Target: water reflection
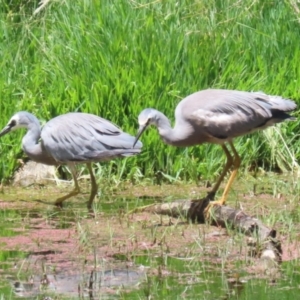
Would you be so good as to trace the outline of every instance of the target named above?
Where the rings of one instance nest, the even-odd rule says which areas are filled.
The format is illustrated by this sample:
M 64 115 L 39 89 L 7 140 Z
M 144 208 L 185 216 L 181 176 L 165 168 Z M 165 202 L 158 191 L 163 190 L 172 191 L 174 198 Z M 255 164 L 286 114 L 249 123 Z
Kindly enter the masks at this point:
M 49 274 L 41 276 L 34 275 L 27 281 L 14 281 L 10 278 L 11 283 L 17 296 L 30 299 L 44 292 L 54 292 L 52 293 L 71 296 L 86 297 L 92 299 L 101 293 L 102 294 L 108 292 L 108 288 L 113 288 L 120 287 L 124 288 L 133 286 L 144 279 L 145 275 L 142 270 L 116 269 L 110 269 L 112 270 L 98 271 L 91 271 L 90 273 L 80 274 L 69 274 L 63 273 L 53 274 Z

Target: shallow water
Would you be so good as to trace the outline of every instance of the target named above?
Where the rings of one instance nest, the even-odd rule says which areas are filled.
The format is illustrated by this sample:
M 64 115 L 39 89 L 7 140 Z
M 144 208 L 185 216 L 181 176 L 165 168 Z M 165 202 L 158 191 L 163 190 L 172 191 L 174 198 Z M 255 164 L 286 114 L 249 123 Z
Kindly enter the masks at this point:
M 110 270 L 111 263 L 107 266 L 102 262 L 101 267 L 95 266 L 82 265 L 72 257 L 68 257 L 72 252 L 72 246 L 64 249 L 61 245 L 68 244 L 69 240 L 59 237 L 62 233 L 69 232 L 73 233 L 79 213 L 74 214 L 74 210 L 57 211 L 52 209 L 44 211 L 36 209 L 31 211 L 14 209 L 6 209 L 1 211 L 2 216 L 0 224 L 1 249 L 9 248 L 22 249 L 22 250 L 0 250 L 0 299 L 44 299 L 47 295 L 53 297 L 60 297 L 57 299 L 73 299 L 82 298 L 93 299 L 101 294 L 101 299 L 112 299 L 121 286 L 123 290 L 145 279 L 144 270 L 133 265 L 129 267 L 125 262 L 117 261 L 113 264 L 116 268 Z M 28 251 L 24 250 L 28 247 Z
M 135 214 L 129 217 L 123 216 L 122 211 L 135 206 L 137 201 L 141 205 L 151 202 L 150 198 L 135 199 L 123 197 L 118 199 L 110 199 L 102 200 L 100 209 L 94 218 L 88 215 L 82 202 L 71 203 L 62 210 L 46 205 L 27 205 L 23 203 L 20 209 L 15 201 L 10 205 L 3 205 L 0 214 L 0 299 L 111 299 L 242 299 L 248 300 L 265 299 L 298 299 L 300 291 L 300 265 L 297 259 L 285 261 L 277 268 L 270 267 L 260 271 L 258 260 L 248 256 L 242 237 L 211 226 L 195 224 L 188 224 L 184 221 L 170 220 L 164 217 L 144 214 Z M 291 238 L 286 234 L 285 239 Z
M 136 284 L 143 279 L 144 273 L 138 270 L 134 271 L 126 269 L 122 270 L 115 269 L 113 270 L 106 270 L 96 272 L 92 271 L 90 274 L 84 273 L 71 274 L 63 273 L 58 273 L 41 276 L 36 275 L 31 277 L 29 281 L 18 281 L 11 277 L 6 278 L 9 280 L 15 295 L 24 299 L 32 299 L 41 296 L 41 294 L 64 295 L 69 297 L 67 298 L 74 298 L 78 297 L 83 298 L 93 298 L 101 294 L 103 298 L 105 294 L 107 299 L 112 297 L 106 290 L 121 286 L 124 288 L 132 286 Z
M 244 273 L 237 280 L 233 274 L 220 272 L 221 266 L 215 265 L 210 267 L 209 263 L 193 266 L 190 262 L 187 267 L 186 262 L 175 258 L 166 259 L 164 269 L 169 271 L 161 270 L 161 274 L 146 274 L 147 266 L 147 257 L 139 257 L 135 259 L 137 265 L 142 262 L 146 268 L 104 270 L 96 272 L 71 274 L 63 273 L 49 274 L 45 276 L 35 275 L 28 276 L 28 280 L 16 278 L 20 275 L 16 268 L 8 269 L 8 263 L 1 263 L 1 284 L 0 291 L 1 299 L 45 299 L 46 295 L 53 297 L 52 299 L 150 299 L 237 299 L 243 300 L 262 299 L 273 299 L 278 300 L 283 299 L 299 299 L 300 268 L 298 263 L 294 261 L 282 264 L 280 277 L 276 279 L 258 277 Z M 23 258 L 23 253 L 8 253 L 9 262 L 13 263 Z M 58 294 L 60 298 L 55 298 Z

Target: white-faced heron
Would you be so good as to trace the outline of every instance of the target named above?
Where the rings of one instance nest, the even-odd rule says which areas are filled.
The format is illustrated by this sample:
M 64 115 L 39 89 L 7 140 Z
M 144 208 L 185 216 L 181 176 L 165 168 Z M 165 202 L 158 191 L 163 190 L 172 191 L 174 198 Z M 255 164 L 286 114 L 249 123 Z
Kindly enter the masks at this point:
M 66 195 L 57 199 L 54 203 L 58 206 L 62 206 L 63 201 L 78 194 L 80 190 L 77 179 L 75 165 L 78 163 L 86 163 L 91 179 L 91 191 L 89 200 L 87 204 L 89 210 L 91 209 L 93 201 L 98 189 L 92 167 L 92 162 L 98 162 L 113 159 L 119 157 L 125 157 L 135 155 L 141 152 L 142 144 L 139 140 L 137 143 L 137 147 L 133 149 L 134 137 L 126 133 L 109 121 L 95 115 L 84 113 L 69 113 L 55 117 L 45 124 L 41 130 L 40 121 L 32 114 L 24 111 L 20 111 L 14 115 L 0 133 L 0 137 L 18 128 L 26 128 L 27 132 L 22 141 L 22 147 L 24 152 L 33 160 L 40 163 L 50 165 L 57 165 L 66 164 L 69 168 L 72 174 L 75 186 L 73 191 Z
M 213 198 L 228 170 L 232 167 L 233 169 L 230 177 L 226 185 L 221 198 L 213 203 L 221 205 L 225 204 L 230 188 L 236 176 L 241 160 L 233 144 L 233 138 L 247 134 L 257 130 L 265 128 L 285 120 L 294 119 L 287 112 L 294 110 L 297 106 L 292 100 L 284 99 L 279 96 L 273 96 L 267 95 L 261 92 L 248 92 L 231 90 L 213 89 L 209 89 L 194 93 L 188 96 L 181 101 L 176 108 L 175 113 L 176 120 L 174 128 L 172 128 L 170 122 L 166 116 L 161 112 L 151 108 L 144 109 L 138 117 L 139 129 L 135 142 L 137 142 L 140 136 L 149 125 L 154 125 L 157 127 L 159 134 L 165 143 L 175 146 L 191 146 L 206 143 L 220 144 L 226 155 L 227 161 L 220 176 L 209 195 Z M 230 146 L 233 156 L 229 152 L 226 143 Z

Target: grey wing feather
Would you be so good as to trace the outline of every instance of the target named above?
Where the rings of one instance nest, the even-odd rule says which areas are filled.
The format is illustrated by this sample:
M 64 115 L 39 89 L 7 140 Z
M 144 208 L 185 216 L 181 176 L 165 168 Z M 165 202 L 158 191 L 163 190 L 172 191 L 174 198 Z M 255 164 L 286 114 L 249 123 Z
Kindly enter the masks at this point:
M 99 161 L 111 159 L 115 157 L 135 155 L 141 151 L 142 143 L 138 142 L 137 146 L 133 150 L 132 148 L 134 137 L 124 132 L 114 124 L 102 118 L 91 114 L 79 113 L 71 113 L 59 116 L 49 121 L 44 127 L 41 134 L 42 141 L 46 151 L 52 155 L 58 162 L 77 161 Z
M 273 125 L 273 124 L 292 117 L 286 113 L 295 109 L 297 105 L 291 100 L 282 98 L 278 96 L 270 96 L 260 92 L 248 92 L 225 90 L 206 90 L 191 95 L 182 101 L 181 106 L 182 113 L 192 122 L 196 125 L 201 126 L 207 134 L 220 139 L 227 139 L 244 134 Z M 176 111 L 177 115 L 181 112 Z

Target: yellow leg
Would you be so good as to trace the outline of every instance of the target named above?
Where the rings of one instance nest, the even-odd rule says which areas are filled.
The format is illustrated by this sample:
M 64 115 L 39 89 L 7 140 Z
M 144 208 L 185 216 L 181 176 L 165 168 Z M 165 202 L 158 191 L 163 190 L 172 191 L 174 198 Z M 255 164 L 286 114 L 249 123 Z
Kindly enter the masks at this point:
M 206 217 L 209 213 L 209 211 L 212 206 L 217 205 L 224 205 L 226 202 L 229 192 L 230 189 L 234 181 L 241 163 L 241 160 L 232 142 L 230 140 L 229 144 L 232 150 L 234 157 L 232 165 L 233 165 L 233 169 L 230 176 L 228 181 L 226 185 L 221 198 L 217 201 L 210 202 L 205 211 Z M 224 150 L 226 154 L 227 155 L 226 151 Z M 226 149 L 227 151 L 228 153 L 228 149 Z M 223 178 L 225 176 L 224 174 Z
M 224 205 L 227 199 L 229 192 L 230 189 L 234 181 L 241 163 L 241 160 L 232 142 L 229 142 L 229 144 L 232 150 L 234 155 L 233 168 L 232 172 L 228 181 L 223 192 L 221 199 L 217 201 L 220 205 Z
M 94 199 L 96 195 L 98 190 L 98 186 L 95 179 L 91 163 L 87 163 L 87 167 L 89 171 L 91 180 L 91 191 L 89 200 L 87 204 L 88 211 L 92 209 L 92 204 Z
M 74 182 L 75 187 L 74 187 L 73 191 L 72 191 L 68 194 L 64 196 L 59 198 L 55 201 L 55 205 L 59 207 L 62 207 L 62 203 L 67 199 L 80 193 L 80 188 L 78 184 L 76 171 L 75 166 L 76 165 L 72 163 L 69 163 L 68 166 L 72 174 L 72 175 Z
M 212 197 L 214 197 L 220 186 L 225 176 L 230 168 L 233 164 L 233 158 L 225 145 L 223 143 L 222 148 L 226 154 L 227 160 L 227 161 L 220 176 L 219 176 L 218 180 L 215 184 L 213 188 L 209 193 Z

